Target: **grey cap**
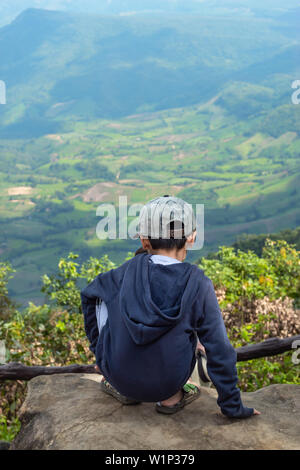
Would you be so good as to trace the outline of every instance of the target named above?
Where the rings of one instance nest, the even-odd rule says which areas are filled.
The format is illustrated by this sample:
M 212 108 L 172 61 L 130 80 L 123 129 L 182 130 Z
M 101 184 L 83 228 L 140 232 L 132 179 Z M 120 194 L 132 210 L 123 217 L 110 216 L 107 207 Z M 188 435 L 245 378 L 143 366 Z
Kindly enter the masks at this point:
M 196 229 L 196 221 L 191 204 L 190 204 L 179 198 L 168 196 L 163 196 L 149 201 L 142 209 L 140 213 L 139 220 L 138 235 L 146 238 L 150 237 L 156 239 L 161 238 L 166 239 L 170 238 L 170 222 L 174 222 L 174 234 L 173 238 L 178 239 L 182 238 L 182 223 L 184 227 L 184 236 L 187 237 Z

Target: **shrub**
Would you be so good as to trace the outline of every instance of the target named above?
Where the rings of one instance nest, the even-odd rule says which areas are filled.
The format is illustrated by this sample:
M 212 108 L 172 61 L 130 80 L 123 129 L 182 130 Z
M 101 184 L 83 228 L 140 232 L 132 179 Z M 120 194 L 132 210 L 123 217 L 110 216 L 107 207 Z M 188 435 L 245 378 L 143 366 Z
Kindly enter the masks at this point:
M 267 238 L 261 258 L 252 251 L 245 252 L 240 250 L 234 251 L 234 247 L 222 247 L 217 254 L 217 259 L 208 259 L 202 258 L 199 267 L 203 269 L 206 275 L 211 278 L 216 288 L 225 288 L 225 295 L 221 303 L 222 307 L 237 301 L 242 303 L 244 299 L 254 300 L 255 299 L 261 299 L 267 296 L 271 300 L 288 297 L 293 298 L 296 304 L 300 299 L 300 252 L 286 242 L 281 240 L 273 241 Z
M 44 275 L 42 291 L 48 295 L 55 305 L 66 309 L 69 313 L 81 313 L 80 287 L 78 283 L 83 279 L 89 283 L 100 273 L 106 272 L 115 267 L 114 263 L 110 261 L 107 255 L 105 255 L 99 259 L 91 257 L 88 261 L 80 266 L 78 262 L 74 261 L 80 257 L 76 254 L 70 253 L 67 258 L 63 258 L 59 261 L 58 268 L 58 274 L 52 276 Z

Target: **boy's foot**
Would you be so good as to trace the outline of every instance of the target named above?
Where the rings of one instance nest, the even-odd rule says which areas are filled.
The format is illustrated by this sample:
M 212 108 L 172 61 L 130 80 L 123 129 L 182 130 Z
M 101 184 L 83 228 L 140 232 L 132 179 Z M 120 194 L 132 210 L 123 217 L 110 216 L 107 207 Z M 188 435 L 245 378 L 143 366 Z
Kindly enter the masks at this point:
M 103 392 L 108 394 L 112 396 L 125 405 L 133 405 L 141 403 L 141 402 L 131 398 L 121 395 L 104 377 L 100 383 L 100 387 Z
M 173 414 L 175 413 L 199 397 L 201 392 L 200 393 L 200 388 L 196 385 L 191 383 L 187 383 L 182 387 L 183 396 L 181 400 L 175 404 L 171 406 L 162 405 L 161 402 L 156 403 L 156 411 L 160 413 L 167 414 Z

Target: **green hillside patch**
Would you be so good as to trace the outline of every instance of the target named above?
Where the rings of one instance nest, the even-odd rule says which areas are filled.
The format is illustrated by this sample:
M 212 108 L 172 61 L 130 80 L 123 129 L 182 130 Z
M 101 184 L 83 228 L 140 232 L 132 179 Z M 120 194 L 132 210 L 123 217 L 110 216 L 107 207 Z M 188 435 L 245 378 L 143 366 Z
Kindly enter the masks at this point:
M 226 109 L 227 112 L 236 116 L 240 119 L 244 119 L 251 115 L 269 108 L 274 96 L 274 90 L 268 87 L 251 84 L 243 82 L 235 82 L 225 88 L 220 97 L 216 102 L 216 104 Z
M 260 193 L 263 194 L 276 193 L 280 199 L 282 197 L 282 193 L 286 193 L 295 195 L 298 194 L 300 198 L 299 177 L 299 173 L 295 176 L 294 174 L 290 175 L 289 174 L 287 169 L 280 174 L 277 175 L 278 181 L 275 180 L 274 184 L 270 183 L 260 190 Z M 299 189 L 299 191 L 296 190 Z
M 292 104 L 281 106 L 270 112 L 262 122 L 262 126 L 261 131 L 266 133 L 275 138 L 277 138 L 284 134 L 292 132 L 297 134 L 299 137 L 300 127 L 300 115 L 299 110 L 297 106 Z
M 254 155 L 261 149 L 270 145 L 275 141 L 272 137 L 264 135 L 260 133 L 259 133 L 246 140 L 241 144 L 237 145 L 236 148 L 238 152 L 241 156 L 246 157 Z

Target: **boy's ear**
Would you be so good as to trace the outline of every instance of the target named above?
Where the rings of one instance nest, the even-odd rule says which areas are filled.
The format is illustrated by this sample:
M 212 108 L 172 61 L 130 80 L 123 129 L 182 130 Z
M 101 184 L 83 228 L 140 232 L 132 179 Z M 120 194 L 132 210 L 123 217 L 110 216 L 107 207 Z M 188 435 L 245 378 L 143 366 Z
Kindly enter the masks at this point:
M 188 238 L 187 236 L 186 247 L 188 248 L 192 247 L 195 241 L 196 237 L 196 232 L 197 234 L 196 229 Z
M 142 246 L 144 250 L 148 250 L 147 251 L 152 249 L 149 239 L 141 237 L 140 238 L 140 239 Z

